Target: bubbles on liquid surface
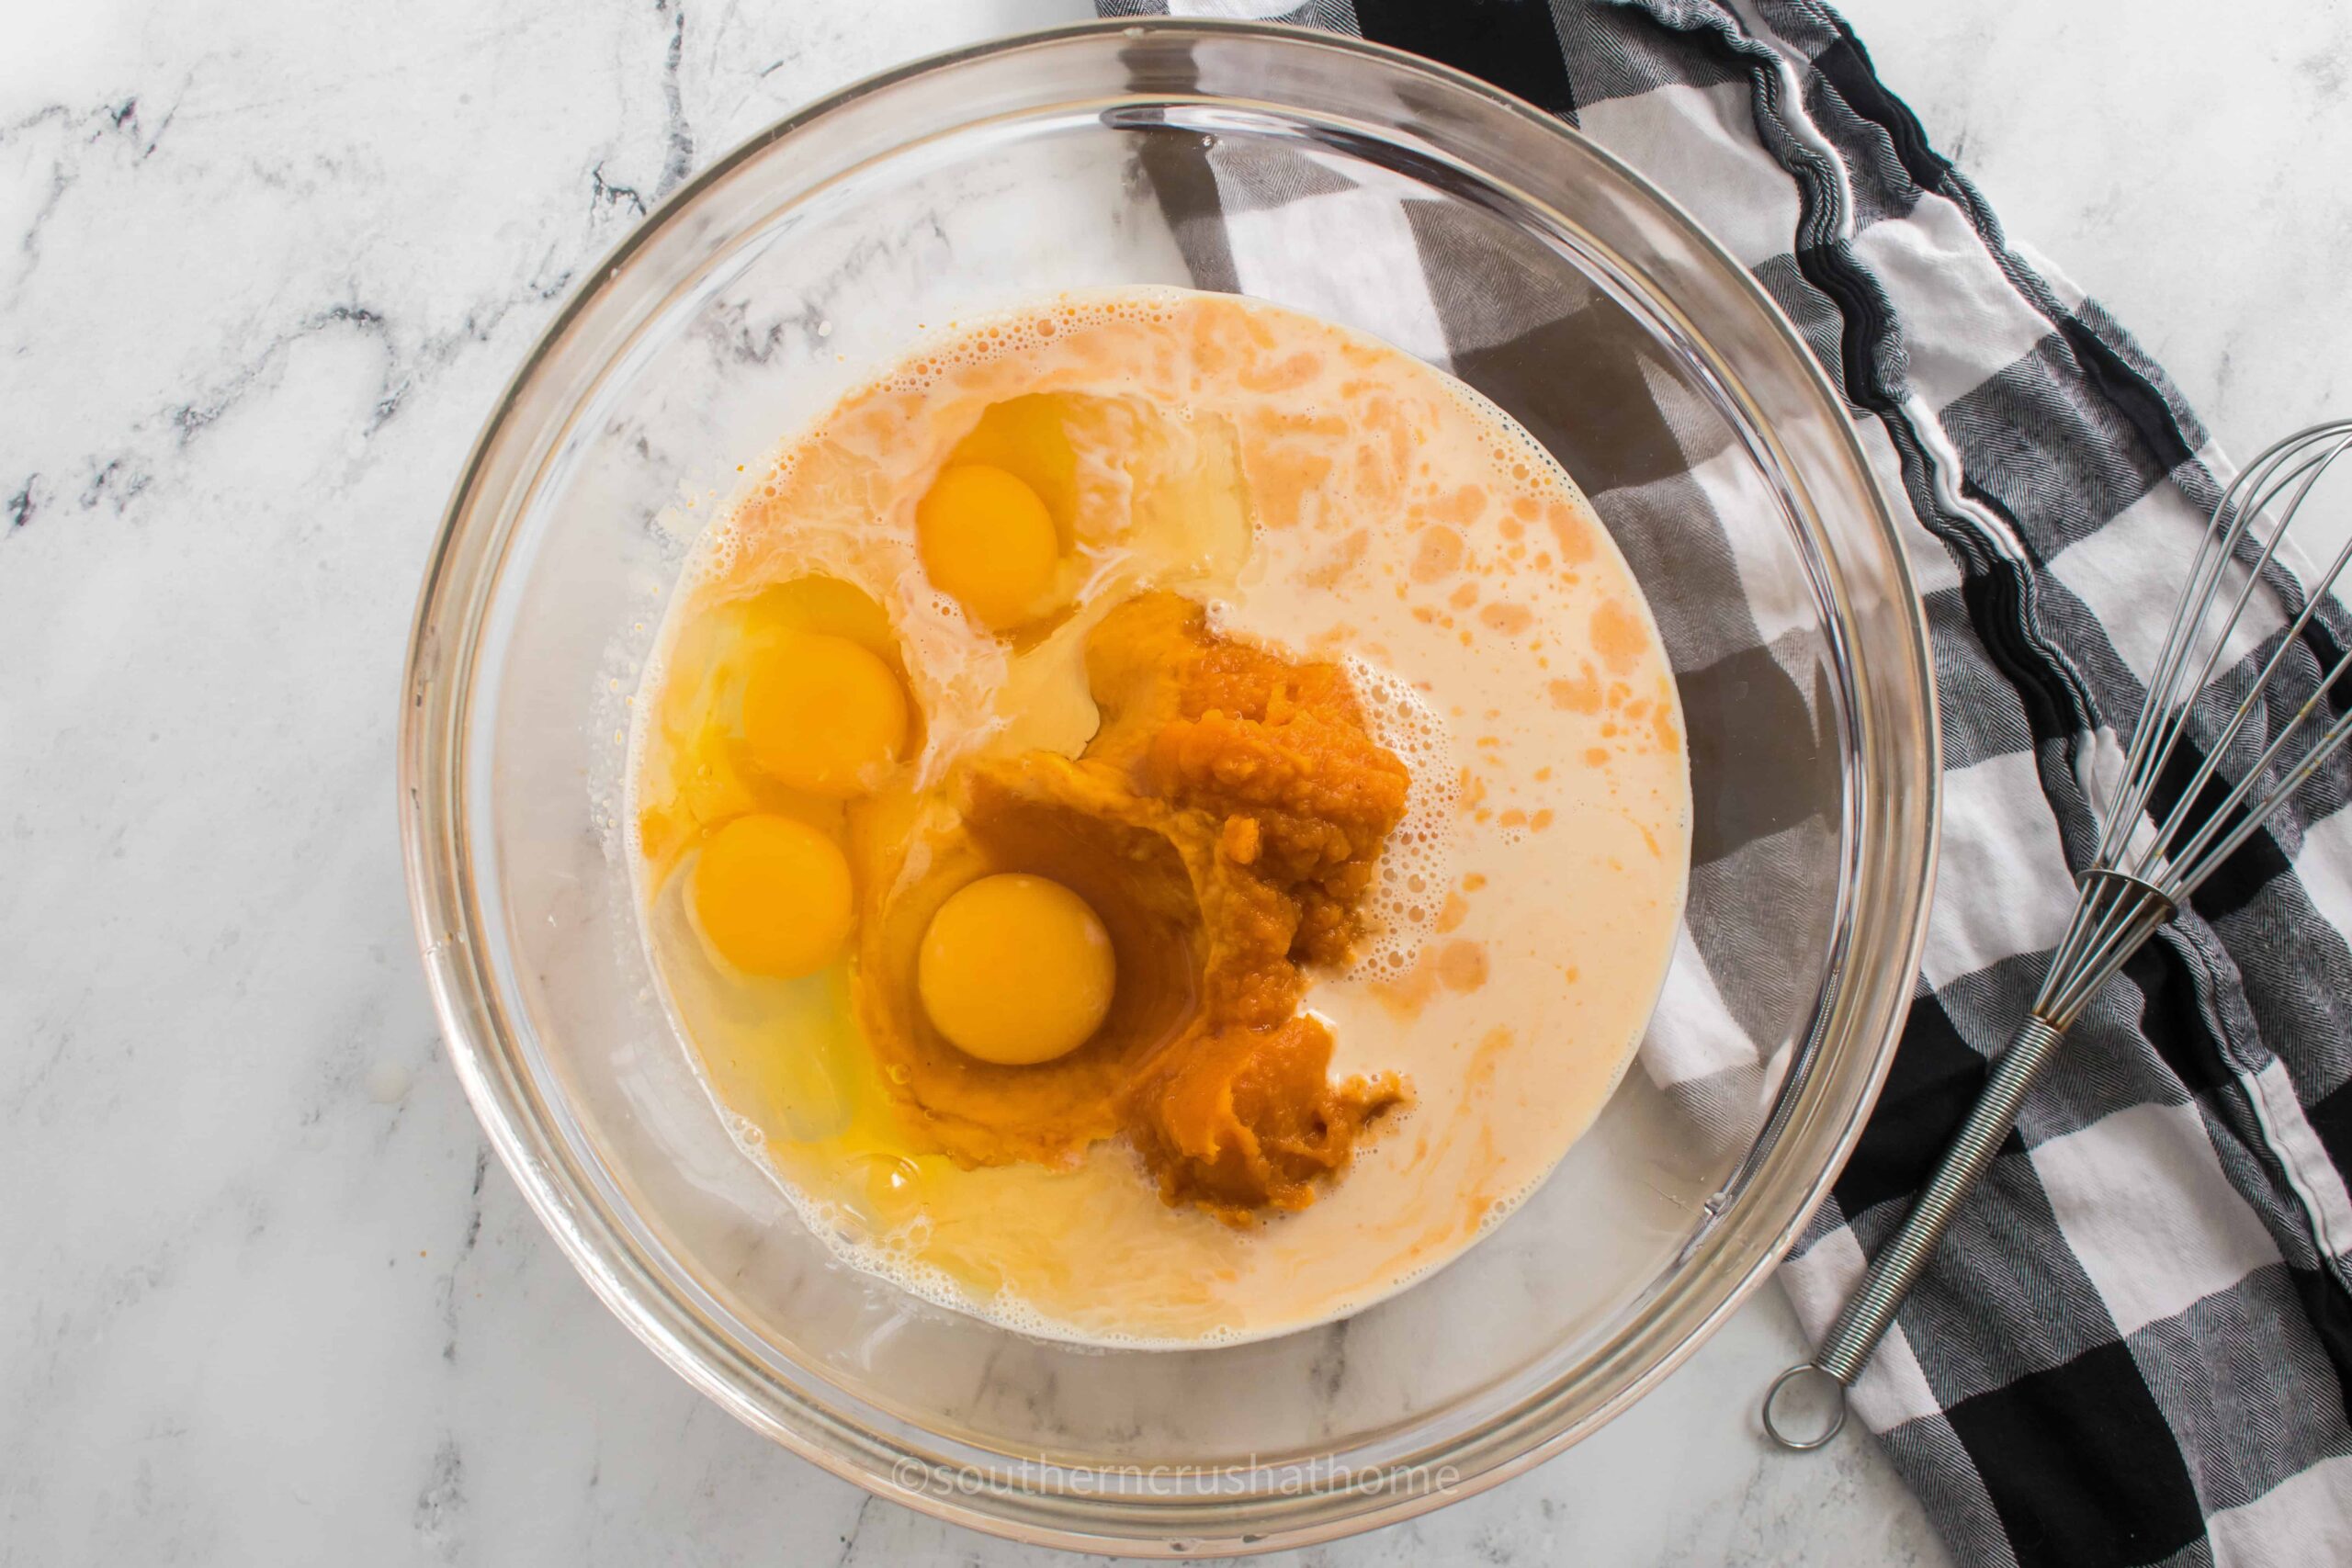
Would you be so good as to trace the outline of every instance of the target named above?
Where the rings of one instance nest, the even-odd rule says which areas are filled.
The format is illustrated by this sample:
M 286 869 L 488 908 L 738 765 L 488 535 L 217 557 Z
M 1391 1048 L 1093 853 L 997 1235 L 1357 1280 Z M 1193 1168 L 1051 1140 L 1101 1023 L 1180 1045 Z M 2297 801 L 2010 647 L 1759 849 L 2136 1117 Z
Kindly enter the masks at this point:
M 1408 681 L 1351 654 L 1342 660 L 1357 693 L 1369 735 L 1403 761 L 1410 777 L 1405 816 L 1389 836 L 1372 891 L 1362 907 L 1369 934 L 1351 973 L 1367 978 L 1396 979 L 1411 967 L 1434 925 L 1443 894 L 1452 882 L 1453 846 L 1460 801 L 1460 771 L 1448 724 Z

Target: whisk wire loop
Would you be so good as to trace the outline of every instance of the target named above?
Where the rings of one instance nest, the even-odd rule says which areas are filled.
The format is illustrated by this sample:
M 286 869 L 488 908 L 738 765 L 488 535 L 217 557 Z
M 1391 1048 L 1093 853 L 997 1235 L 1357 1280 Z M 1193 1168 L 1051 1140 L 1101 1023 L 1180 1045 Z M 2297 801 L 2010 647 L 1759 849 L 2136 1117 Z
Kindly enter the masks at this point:
M 2226 854 L 2200 863 L 2198 855 L 2229 826 L 2233 815 L 2279 760 L 2335 681 L 2352 662 L 2352 649 L 2338 660 L 2289 722 L 2280 728 L 2187 845 L 2175 853 L 2167 848 L 2188 818 L 2236 739 L 2263 704 L 2264 694 L 2352 559 L 2352 541 L 2347 541 L 2321 580 L 2302 595 L 2302 604 L 2250 684 L 2247 694 L 2206 750 L 2200 764 L 2156 832 L 2143 862 L 2162 849 L 2176 864 L 2198 868 L 2183 872 L 2185 895 Z M 2199 694 L 2214 679 L 2230 628 L 2239 623 L 2261 571 L 2274 558 L 2290 519 L 2327 468 L 2352 447 L 2352 432 L 2348 432 L 2279 483 L 2281 489 L 2300 477 L 2301 481 L 2224 623 L 2197 682 L 2179 694 L 2171 709 L 2185 720 Z M 2292 792 L 2279 787 L 2256 809 L 2264 818 Z M 2258 510 L 2265 498 L 2257 493 L 2252 501 Z
M 2125 782 L 2111 805 L 2094 864 L 2121 865 L 2132 836 L 2150 814 L 2149 806 L 2165 766 L 2191 721 L 2198 698 L 2214 680 L 2230 637 L 2276 558 L 2293 516 L 2331 465 L 2352 446 L 2352 421 L 2336 421 L 2300 433 L 2266 452 L 2227 487 L 2197 548 L 2188 583 L 2175 610 L 2127 759 Z M 2134 871 L 2145 877 L 2172 857 L 2165 848 L 2184 825 L 2236 738 L 2255 711 L 2267 682 L 2352 559 L 2352 544 L 2346 544 L 2320 581 L 2309 587 L 2288 630 L 2201 762 L 2195 778 L 2141 851 Z M 2226 614 L 2216 622 L 2211 615 L 2234 561 L 2245 566 L 2245 577 Z M 2275 508 L 2278 518 L 2249 564 L 2240 560 L 2242 544 Z M 2247 771 L 2229 808 L 2211 814 L 2207 827 L 2224 818 L 2263 774 L 2260 767 Z M 2187 674 L 2211 627 L 2211 644 L 2193 681 Z M 2282 731 L 2267 755 L 2274 757 L 2290 736 Z

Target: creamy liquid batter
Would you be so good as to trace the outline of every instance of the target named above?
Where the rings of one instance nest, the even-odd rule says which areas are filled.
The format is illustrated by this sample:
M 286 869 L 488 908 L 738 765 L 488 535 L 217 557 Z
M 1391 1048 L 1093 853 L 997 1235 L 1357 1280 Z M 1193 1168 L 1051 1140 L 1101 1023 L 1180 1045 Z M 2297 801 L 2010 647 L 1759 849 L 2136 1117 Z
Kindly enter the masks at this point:
M 1521 429 L 1460 383 L 1362 333 L 1235 297 L 1153 290 L 1071 297 L 946 330 L 788 442 L 698 542 L 646 679 L 630 771 L 648 943 L 685 1038 L 738 1135 L 844 1258 L 931 1298 L 1032 1333 L 1109 1345 L 1227 1343 L 1302 1326 L 1362 1307 L 1453 1258 L 1538 1184 L 1599 1111 L 1629 1062 L 1667 967 L 1688 870 L 1689 790 L 1677 694 L 1645 604 L 1626 566 L 1572 481 Z M 1020 1163 L 964 1169 L 909 1134 L 859 1037 L 845 965 L 786 983 L 729 974 L 697 941 L 684 892 L 696 836 L 741 807 L 742 785 L 693 750 L 686 717 L 768 587 L 817 574 L 856 585 L 888 614 L 922 725 L 918 787 L 973 754 L 1080 748 L 1095 728 L 1080 657 L 1086 630 L 1133 592 L 1167 586 L 1205 602 L 1222 631 L 1289 653 L 1346 661 L 1374 731 L 1413 771 L 1407 819 L 1392 837 L 1372 909 L 1380 931 L 1348 973 L 1320 976 L 1304 1003 L 1337 1033 L 1332 1076 L 1396 1070 L 1411 1083 L 1412 1105 L 1375 1124 L 1351 1169 L 1306 1210 L 1240 1229 L 1163 1202 L 1124 1144 L 1096 1143 L 1074 1169 Z M 914 502 L 992 408 L 1042 394 L 1057 400 L 1076 456 L 1069 619 L 1025 648 L 989 636 L 926 583 L 913 537 Z

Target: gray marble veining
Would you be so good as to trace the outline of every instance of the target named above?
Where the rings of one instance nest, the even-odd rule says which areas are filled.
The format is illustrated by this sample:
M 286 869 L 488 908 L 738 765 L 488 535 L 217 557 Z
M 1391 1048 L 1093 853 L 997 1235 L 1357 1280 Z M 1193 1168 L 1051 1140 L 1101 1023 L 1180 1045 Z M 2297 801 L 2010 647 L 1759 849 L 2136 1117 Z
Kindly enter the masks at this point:
M 572 280 L 691 169 L 798 102 L 920 51 L 1083 13 L 1077 0 L 861 0 L 316 6 L 196 5 L 21 7 L 0 55 L 0 1562 L 1019 1562 L 1030 1555 L 874 1499 L 752 1437 L 659 1365 L 589 1296 L 488 1155 L 440 1051 L 412 951 L 391 810 L 394 699 L 411 598 L 451 478 L 488 404 Z M 1868 0 L 1849 6 L 1889 75 L 2025 234 L 2111 303 L 2237 447 L 2341 391 L 2352 319 L 2331 292 L 2352 219 L 2340 180 L 2347 24 L 2328 16 L 2180 51 L 2161 36 L 2186 0 L 2030 20 L 1988 0 L 1920 11 Z M 1939 1562 L 1918 1510 L 1864 1443 L 1803 1461 L 1764 1448 L 1751 1396 L 1797 1347 L 1786 1307 L 1768 1292 L 1655 1395 L 1579 1450 L 1477 1499 L 1297 1562 Z M 750 321 L 714 353 L 748 354 L 797 322 Z

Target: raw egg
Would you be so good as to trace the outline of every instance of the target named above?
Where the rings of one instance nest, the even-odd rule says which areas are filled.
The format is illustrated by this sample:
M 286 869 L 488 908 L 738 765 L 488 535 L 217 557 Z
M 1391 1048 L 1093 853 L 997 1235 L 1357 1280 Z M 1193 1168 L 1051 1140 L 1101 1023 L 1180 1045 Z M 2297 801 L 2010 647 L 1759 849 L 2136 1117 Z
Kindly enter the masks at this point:
M 988 463 L 960 463 L 944 468 L 915 509 L 918 545 L 925 570 L 935 587 L 957 601 L 978 621 L 995 631 L 1013 628 L 1041 614 L 1057 582 L 1060 544 L 1049 512 L 1035 491 L 1012 472 Z
M 967 1055 L 998 1065 L 1029 1066 L 1055 1059 L 1081 1045 L 1102 1023 L 1113 999 L 1116 970 L 1111 941 L 1100 918 L 1079 896 L 1057 882 L 1027 874 L 1002 874 L 981 878 L 958 890 L 942 905 L 927 928 L 919 956 L 918 988 L 925 1011 L 935 1027 Z
M 871 792 L 882 773 L 898 761 L 908 734 L 908 702 L 898 676 L 874 652 L 842 637 L 804 632 L 786 636 L 763 654 L 752 669 L 743 692 L 742 718 L 745 745 L 757 765 L 778 782 L 819 795 L 844 799 Z
M 761 813 L 738 818 L 723 826 L 705 843 L 693 877 L 693 908 L 706 940 L 728 964 L 751 974 L 784 978 L 797 977 L 827 966 L 841 952 L 854 920 L 852 876 L 842 852 L 818 829 L 782 815 Z

